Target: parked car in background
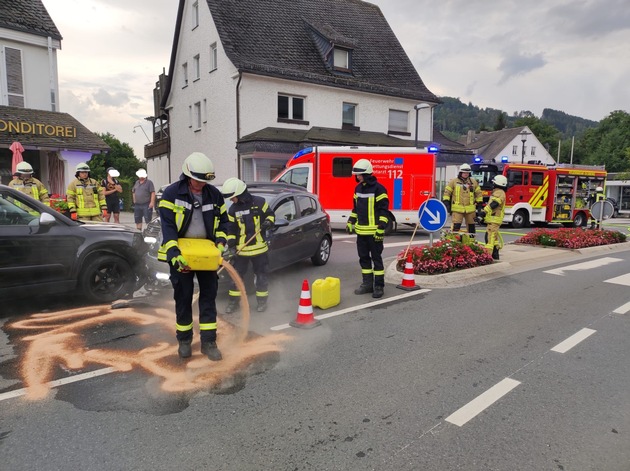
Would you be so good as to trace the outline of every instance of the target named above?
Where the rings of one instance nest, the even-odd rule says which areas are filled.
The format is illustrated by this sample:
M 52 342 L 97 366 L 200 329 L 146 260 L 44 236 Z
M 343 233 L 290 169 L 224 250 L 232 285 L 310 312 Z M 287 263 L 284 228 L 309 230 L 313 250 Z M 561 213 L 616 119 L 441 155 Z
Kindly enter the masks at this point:
M 310 193 L 300 187 L 283 183 L 265 182 L 247 183 L 249 193 L 265 198 L 275 215 L 276 224 L 269 237 L 269 270 L 274 271 L 309 258 L 314 265 L 325 265 L 330 258 L 332 243 L 332 236 L 329 217 L 323 209 L 316 195 Z M 157 250 L 163 244 L 159 217 L 150 222 L 144 232 L 145 240 L 150 246 L 147 256 L 147 265 L 156 278 L 153 284 L 162 285 L 168 282 L 168 265 L 157 260 Z M 229 208 L 230 202 L 225 201 Z
M 102 223 L 86 223 L 74 221 L 32 198 L 4 185 L 0 185 L 0 298 L 5 300 L 33 297 L 68 292 L 96 303 L 105 303 L 133 295 L 134 291 L 144 284 L 146 272 L 145 255 L 148 247 L 144 242 L 141 233 L 121 225 Z

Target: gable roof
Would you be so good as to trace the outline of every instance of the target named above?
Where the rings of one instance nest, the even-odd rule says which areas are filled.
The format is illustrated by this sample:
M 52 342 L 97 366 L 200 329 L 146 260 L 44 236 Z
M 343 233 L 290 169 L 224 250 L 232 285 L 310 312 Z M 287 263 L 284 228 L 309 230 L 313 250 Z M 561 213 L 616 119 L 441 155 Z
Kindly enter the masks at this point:
M 8 1 L 0 1 L 0 27 L 55 39 L 62 40 L 62 36 L 53 21 L 41 0 L 12 0 Z
M 468 149 L 473 150 L 477 155 L 482 155 L 487 159 L 491 159 L 497 157 L 499 153 L 505 149 L 523 130 L 529 130 L 525 125 L 524 127 L 508 128 L 498 131 L 488 132 L 482 132 L 478 134 L 463 136 L 458 139 L 458 142 L 464 145 Z
M 225 53 L 238 70 L 242 72 L 405 98 L 432 103 L 441 103 L 440 99 L 428 90 L 378 7 L 360 0 L 206 0 L 217 29 Z M 322 57 L 321 45 L 314 36 L 327 38 L 331 47 L 336 44 L 352 51 L 351 73 L 338 74 L 328 68 Z M 173 75 L 185 0 L 180 0 L 170 66 L 169 78 Z M 162 103 L 166 103 L 171 86 L 170 82 Z

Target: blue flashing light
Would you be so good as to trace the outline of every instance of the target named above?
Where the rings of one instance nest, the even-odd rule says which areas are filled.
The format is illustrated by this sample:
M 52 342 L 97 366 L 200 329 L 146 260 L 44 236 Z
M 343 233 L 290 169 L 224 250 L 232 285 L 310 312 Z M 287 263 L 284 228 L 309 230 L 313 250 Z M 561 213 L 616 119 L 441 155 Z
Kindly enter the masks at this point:
M 477 156 L 475 158 L 474 156 L 473 162 L 476 163 L 482 163 L 483 161 L 483 159 L 481 157 Z
M 433 145 L 427 147 L 428 152 L 432 153 L 436 153 L 439 152 L 439 148 L 437 146 Z
M 508 157 L 506 156 L 502 156 L 501 158 L 501 162 L 503 163 L 507 163 L 508 161 Z
M 305 148 L 297 152 L 292 158 L 292 159 L 296 159 L 308 153 L 312 153 L 313 152 L 313 148 L 309 147 L 307 148 Z

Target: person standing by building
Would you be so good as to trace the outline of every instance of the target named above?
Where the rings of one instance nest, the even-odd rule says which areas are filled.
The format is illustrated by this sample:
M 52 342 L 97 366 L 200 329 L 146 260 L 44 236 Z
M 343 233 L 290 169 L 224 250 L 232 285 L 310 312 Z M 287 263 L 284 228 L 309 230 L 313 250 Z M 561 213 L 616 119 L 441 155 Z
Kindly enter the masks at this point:
M 106 215 L 107 208 L 102 186 L 100 185 L 98 181 L 90 177 L 90 167 L 85 163 L 79 163 L 76 168 L 75 179 L 68 185 L 66 193 L 68 206 L 72 219 L 77 219 L 85 221 L 103 221 L 102 215 Z
M 492 179 L 493 187 L 493 192 L 483 210 L 485 214 L 484 220 L 487 225 L 486 240 L 486 247 L 492 250 L 492 258 L 499 261 L 499 251 L 503 246 L 503 242 L 499 232 L 499 228 L 503 222 L 506 197 L 505 191 L 508 185 L 507 177 L 501 175 L 497 175 Z
M 254 271 L 257 303 L 257 312 L 264 312 L 267 307 L 268 295 L 268 245 L 266 239 L 266 231 L 272 228 L 275 221 L 275 215 L 263 197 L 251 195 L 247 190 L 247 185 L 241 180 L 237 178 L 230 178 L 224 182 L 221 191 L 224 197 L 233 201 L 227 213 L 229 221 L 227 239 L 229 254 L 228 258 L 233 258 L 233 264 L 242 279 L 247 272 L 250 260 Z M 226 309 L 226 313 L 232 313 L 239 307 L 241 294 L 233 280 L 229 289 L 230 300 Z M 234 255 L 237 250 L 239 255 Z
M 443 200 L 448 212 L 452 217 L 452 232 L 459 232 L 464 221 L 465 220 L 469 234 L 476 234 L 475 220 L 477 207 L 481 208 L 483 201 L 482 191 L 477 180 L 471 178 L 471 167 L 467 164 L 462 164 L 459 169 L 458 176 L 450 181 L 446 187 L 443 196 Z
M 193 152 L 184 161 L 180 179 L 165 189 L 158 208 L 163 238 L 163 243 L 158 252 L 158 259 L 170 263 L 170 278 L 174 291 L 176 318 L 176 337 L 178 341 L 178 355 L 182 358 L 189 358 L 192 354 L 193 327 L 192 306 L 195 275 L 199 286 L 199 324 L 201 343 L 201 352 L 214 362 L 223 358 L 216 344 L 217 334 L 217 321 L 216 298 L 218 287 L 218 276 L 216 271 L 192 271 L 177 244 L 180 238 L 205 239 L 212 240 L 223 253 L 225 249 L 228 221 L 227 210 L 221 192 L 209 183 L 215 178 L 213 162 L 201 152 Z
M 379 183 L 373 173 L 372 163 L 366 159 L 360 159 L 353 166 L 352 173 L 358 183 L 355 189 L 353 200 L 353 208 L 346 227 L 347 233 L 357 233 L 357 249 L 362 275 L 362 284 L 354 291 L 357 295 L 372 293 L 372 298 L 381 298 L 384 293 L 384 277 L 385 273 L 382 257 L 384 234 L 388 221 L 389 202 L 387 192 L 384 186 Z
M 122 187 L 117 179 L 121 175 L 118 171 L 112 167 L 107 169 L 107 177 L 101 181 L 101 185 L 103 186 L 107 207 L 107 213 L 104 217 L 105 222 L 109 222 L 112 213 L 116 224 L 120 223 L 120 193 L 122 193 Z
M 140 169 L 135 173 L 138 178 L 132 189 L 132 193 L 134 208 L 134 218 L 137 229 L 142 231 L 142 223 L 143 219 L 147 224 L 151 221 L 154 207 L 155 207 L 155 190 L 153 182 L 147 178 L 147 173 L 145 169 Z
M 9 186 L 49 206 L 49 196 L 48 191 L 42 182 L 32 176 L 34 172 L 32 166 L 24 161 L 17 164 L 15 174 L 18 178 L 13 178 L 11 182 L 9 182 Z

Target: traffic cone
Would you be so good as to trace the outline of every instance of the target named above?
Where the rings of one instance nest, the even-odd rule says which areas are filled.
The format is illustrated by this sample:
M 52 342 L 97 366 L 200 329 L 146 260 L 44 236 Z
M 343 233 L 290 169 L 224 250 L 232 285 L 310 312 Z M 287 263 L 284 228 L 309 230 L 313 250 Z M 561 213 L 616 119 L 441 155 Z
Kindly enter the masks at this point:
M 402 289 L 406 291 L 412 291 L 417 290 L 422 288 L 415 284 L 415 277 L 413 271 L 413 267 L 412 256 L 413 255 L 409 254 L 406 261 L 404 271 L 402 282 L 401 284 L 396 286 L 397 288 Z
M 320 321 L 314 318 L 313 310 L 308 282 L 308 280 L 304 280 L 303 282 L 297 316 L 295 320 L 290 322 L 290 325 L 297 328 L 305 328 L 309 329 L 321 325 Z

